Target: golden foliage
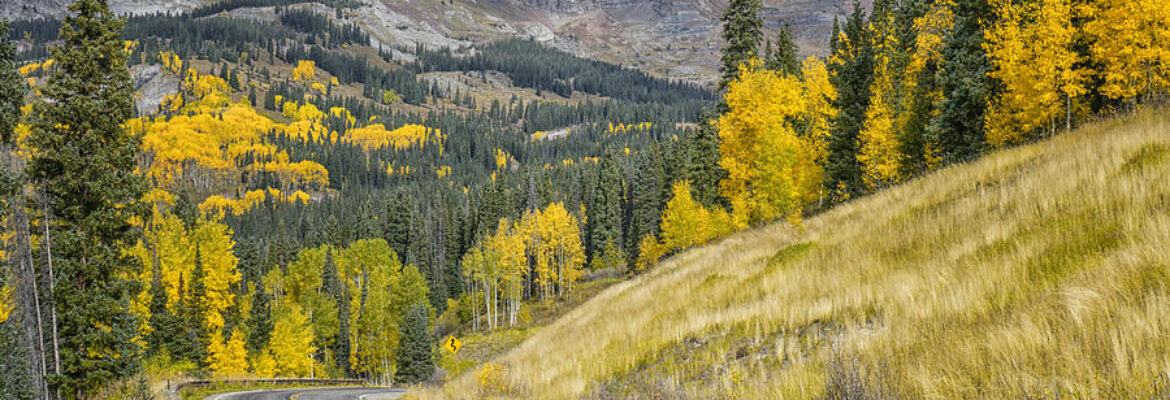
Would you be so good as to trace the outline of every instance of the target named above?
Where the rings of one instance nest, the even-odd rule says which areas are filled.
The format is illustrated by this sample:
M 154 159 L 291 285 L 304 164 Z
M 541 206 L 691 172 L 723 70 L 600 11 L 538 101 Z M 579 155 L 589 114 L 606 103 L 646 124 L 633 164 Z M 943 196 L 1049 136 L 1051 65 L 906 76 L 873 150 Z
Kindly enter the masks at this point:
M 1170 9 L 1163 0 L 1101 0 L 1085 3 L 1080 8 L 1081 15 L 1087 20 L 1084 26 L 1084 33 L 1091 42 L 1090 50 L 1092 61 L 1101 66 L 1097 73 L 1104 82 L 1100 92 L 1111 98 L 1127 100 L 1139 95 L 1149 95 L 1154 92 L 1170 88 Z
M 292 79 L 295 81 L 309 81 L 313 79 L 315 75 L 315 62 L 307 60 L 300 60 L 292 73 Z
M 235 329 L 230 337 L 225 342 L 220 340 L 223 336 L 221 332 L 213 332 L 211 341 L 208 346 L 209 357 L 208 358 L 208 369 L 220 376 L 239 376 L 245 374 L 248 368 L 247 355 L 243 333 L 241 329 Z
M 832 109 L 812 102 L 805 96 L 806 92 L 832 93 L 818 80 L 808 85 L 794 77 L 781 75 L 762 68 L 762 61 L 753 60 L 742 66 L 739 77 L 731 83 L 725 97 L 730 110 L 715 122 L 720 138 L 720 163 L 728 172 L 728 176 L 720 184 L 720 193 L 742 207 L 733 211 L 752 222 L 769 221 L 778 217 L 787 217 L 794 222 L 798 222 L 803 205 L 815 196 L 821 182 L 822 169 L 817 161 L 824 157 L 824 138 L 826 134 L 825 112 Z M 794 123 L 803 119 L 816 122 L 808 124 L 810 130 L 802 131 Z M 815 72 L 817 80 L 827 75 Z M 810 61 L 811 68 L 816 68 L 815 61 Z
M 861 164 L 865 183 L 872 190 L 897 182 L 901 179 L 900 173 L 902 163 L 901 144 L 898 137 L 901 127 L 896 122 L 902 110 L 898 107 L 902 104 L 899 80 L 900 74 L 895 69 L 894 65 L 901 49 L 892 15 L 887 15 L 884 23 L 872 28 L 875 51 L 874 77 L 870 89 L 871 97 L 862 128 L 858 135 L 859 149 L 856 160 Z
M 313 344 L 314 336 L 313 328 L 301 305 L 292 301 L 281 302 L 274 312 L 274 323 L 270 341 L 264 351 L 271 359 L 274 366 L 272 376 L 301 377 L 309 375 L 314 366 L 311 356 L 317 350 Z
M 361 128 L 348 130 L 342 137 L 343 141 L 359 147 L 368 152 L 382 149 L 387 147 L 397 150 L 402 150 L 412 147 L 423 147 L 428 143 L 442 146 L 443 136 L 441 131 L 416 124 L 408 124 L 389 132 L 383 124 L 372 124 Z
M 1056 118 L 1066 112 L 1071 114 L 1074 100 L 1087 92 L 1083 85 L 1087 77 L 1086 71 L 1076 67 L 1081 61 L 1075 49 L 1076 31 L 1072 24 L 1073 12 L 1070 0 L 1044 0 L 1033 2 L 1013 2 L 1009 0 L 997 0 L 992 2 L 997 12 L 996 24 L 985 33 L 987 41 L 984 46 L 994 68 L 988 75 L 999 81 L 1003 88 L 999 96 L 992 100 L 985 118 L 987 128 L 986 139 L 989 144 L 996 147 L 1019 142 L 1032 132 L 1054 126 Z
M 731 218 L 726 211 L 718 207 L 714 210 L 709 210 L 694 200 L 689 181 L 679 181 L 672 187 L 672 197 L 668 202 L 662 216 L 661 224 L 662 234 L 662 243 L 660 248 L 649 247 L 650 256 L 672 250 L 679 250 L 706 244 L 709 240 L 728 234 L 737 228 L 733 226 Z M 647 244 L 648 238 L 644 238 L 642 244 Z

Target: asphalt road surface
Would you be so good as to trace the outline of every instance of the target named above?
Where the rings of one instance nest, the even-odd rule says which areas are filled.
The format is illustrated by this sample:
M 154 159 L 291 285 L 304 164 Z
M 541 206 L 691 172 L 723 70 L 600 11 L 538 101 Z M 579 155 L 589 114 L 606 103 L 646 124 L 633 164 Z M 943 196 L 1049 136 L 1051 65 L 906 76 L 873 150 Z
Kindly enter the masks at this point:
M 302 389 L 261 390 L 218 394 L 209 396 L 204 400 L 287 400 L 291 399 L 300 400 L 382 400 L 397 399 L 406 393 L 406 389 L 372 388 L 353 387 L 355 388 L 324 388 Z

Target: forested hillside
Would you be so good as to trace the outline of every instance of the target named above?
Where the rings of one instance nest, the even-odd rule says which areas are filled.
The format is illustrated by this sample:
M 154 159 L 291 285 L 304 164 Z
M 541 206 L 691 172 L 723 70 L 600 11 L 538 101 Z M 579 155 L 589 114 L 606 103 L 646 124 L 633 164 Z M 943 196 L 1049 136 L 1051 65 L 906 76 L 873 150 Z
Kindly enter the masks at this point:
M 769 333 L 816 323 L 793 316 L 840 309 L 813 302 L 786 311 L 791 319 L 704 307 L 704 316 L 657 326 L 649 347 L 634 347 L 627 336 L 597 336 L 618 348 L 639 349 L 614 362 L 605 347 L 588 349 L 565 345 L 550 359 L 547 334 L 533 338 L 496 363 L 465 370 L 434 362 L 451 358 L 435 345 L 447 336 L 531 327 L 533 309 L 555 309 L 591 280 L 662 274 L 657 261 L 678 254 L 668 266 L 696 256 L 686 250 L 781 220 L 818 238 L 849 221 L 879 218 L 871 193 L 928 193 L 934 170 L 1023 150 L 999 150 L 1052 137 L 1104 116 L 1129 114 L 1162 101 L 1170 83 L 1170 11 L 1157 1 L 1031 0 L 877 1 L 835 25 L 830 56 L 801 59 L 789 27 L 767 39 L 758 0 L 733 0 L 725 11 L 719 92 L 568 54 L 521 38 L 455 48 L 378 46 L 367 32 L 339 17 L 358 5 L 345 1 L 228 0 L 184 13 L 115 17 L 103 0 L 79 0 L 65 19 L 12 22 L 0 49 L 0 135 L 3 140 L 4 261 L 0 270 L 0 347 L 17 349 L 0 357 L 11 376 L 0 382 L 0 395 L 16 398 L 150 398 L 151 380 L 251 376 L 359 377 L 378 384 L 456 381 L 446 394 L 518 397 L 639 396 L 644 392 L 613 383 L 666 344 L 727 321 Z M 916 246 L 890 245 L 861 286 L 906 273 L 937 260 Z M 653 307 L 629 308 L 611 301 L 637 283 L 620 285 L 575 313 L 604 321 L 646 317 Z M 1019 290 L 1060 288 L 1081 255 L 1051 261 Z M 889 241 L 958 233 L 930 225 L 943 209 L 906 213 L 921 232 L 890 232 Z M 875 289 L 854 315 L 866 329 L 882 329 L 884 292 Z M 950 172 L 949 187 L 1016 185 L 981 181 L 983 174 Z M 1155 144 L 1133 156 L 1139 172 L 1160 165 L 1162 149 Z M 897 393 L 933 394 L 908 374 L 888 382 Z M 1045 172 L 1083 148 L 1050 145 Z M 806 382 L 828 382 L 821 362 L 801 365 Z M 774 253 L 775 241 L 726 252 L 743 269 L 735 254 Z M 728 288 L 746 296 L 779 291 L 775 284 Z M 971 250 L 983 241 L 947 241 L 936 248 Z M 969 193 L 938 188 L 946 202 L 962 202 Z M 831 272 L 794 277 L 806 283 L 840 278 Z M 865 256 L 874 249 L 835 248 L 830 254 Z M 695 293 L 723 285 L 723 276 L 710 275 Z M 668 286 L 639 293 L 671 299 Z M 547 329 L 584 338 L 561 322 Z M 939 393 L 981 396 L 954 385 Z M 680 393 L 719 397 L 706 389 L 684 389 Z M 1120 219 L 1146 210 L 1123 205 Z M 792 251 L 821 254 L 815 243 Z M 1143 130 L 1134 147 L 1154 140 Z M 1152 199 L 1159 187 L 1137 189 Z M 1104 182 L 1079 180 L 1107 192 Z

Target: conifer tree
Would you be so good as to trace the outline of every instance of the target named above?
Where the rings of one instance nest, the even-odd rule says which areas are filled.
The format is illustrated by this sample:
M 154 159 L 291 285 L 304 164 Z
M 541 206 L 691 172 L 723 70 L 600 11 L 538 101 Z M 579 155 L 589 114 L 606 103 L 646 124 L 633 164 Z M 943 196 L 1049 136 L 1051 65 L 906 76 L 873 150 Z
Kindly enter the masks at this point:
M 385 238 L 390 247 L 398 257 L 405 259 L 412 242 L 412 235 L 414 223 L 414 209 L 412 200 L 403 188 L 395 191 L 387 202 L 387 209 L 385 229 Z
M 332 350 L 337 367 L 348 375 L 348 356 L 348 302 L 345 295 L 348 290 L 341 281 L 336 263 L 331 248 L 326 248 L 322 277 L 321 293 L 325 296 L 325 301 L 336 303 L 338 323 L 338 330 L 335 337 L 323 338 L 322 342 L 332 344 Z
M 433 344 L 431 338 L 430 311 L 426 303 L 417 303 L 406 314 L 402 328 L 402 338 L 397 359 L 397 371 L 394 379 L 400 383 L 416 383 L 428 379 L 434 372 L 434 357 Z
M 757 50 L 763 37 L 763 22 L 760 14 L 762 7 L 760 0 L 731 0 L 722 17 L 723 27 L 723 37 L 726 43 L 722 49 L 720 74 L 721 78 L 719 88 L 721 92 L 739 74 L 739 66 L 758 54 Z
M 186 340 L 181 356 L 201 366 L 206 366 L 208 345 L 212 339 L 207 323 L 207 317 L 211 311 L 208 303 L 206 282 L 207 276 L 203 263 L 200 249 L 196 247 L 194 269 L 187 283 L 182 305 L 183 329 L 182 337 Z
M 799 48 L 795 41 L 790 25 L 786 23 L 781 26 L 776 38 L 774 51 L 765 58 L 765 68 L 771 70 L 776 71 L 784 75 L 794 75 L 799 76 L 801 69 L 801 64 L 798 58 Z
M 587 208 L 588 257 L 591 263 L 609 246 L 615 248 L 622 245 L 622 210 L 621 206 L 624 192 L 617 157 L 614 153 L 610 152 L 603 157 L 596 169 L 596 187 L 591 192 Z M 593 263 L 594 268 L 610 267 Z
M 42 188 L 48 199 L 53 265 L 56 270 L 53 300 L 59 323 L 61 374 L 52 379 L 53 385 L 69 398 L 87 398 L 104 383 L 118 380 L 135 372 L 139 366 L 138 319 L 129 309 L 130 296 L 138 292 L 135 282 L 127 277 L 142 269 L 139 261 L 122 247 L 139 241 L 142 232 L 130 224 L 131 217 L 145 218 L 147 209 L 138 201 L 146 191 L 146 181 L 134 172 L 141 138 L 121 125 L 133 115 L 133 86 L 127 66 L 127 55 L 121 35 L 124 21 L 116 17 L 103 0 L 80 0 L 69 7 L 70 14 L 61 21 L 60 44 L 50 50 L 56 65 L 42 89 L 43 98 L 33 105 L 29 143 L 33 150 L 27 172 L 31 180 Z
M 663 167 L 662 152 L 660 146 L 652 146 L 647 153 L 636 160 L 633 177 L 630 204 L 631 210 L 629 236 L 626 253 L 630 262 L 635 261 L 639 255 L 640 240 L 647 235 L 656 237 L 659 231 L 659 217 L 664 206 L 662 192 L 659 188 L 663 185 L 662 181 L 667 178 Z
M 152 356 L 174 355 L 172 343 L 178 336 L 178 322 L 167 306 L 167 293 L 161 277 L 162 272 L 159 263 L 154 263 L 150 291 L 151 300 L 149 309 L 150 313 L 149 325 L 153 329 L 147 337 L 148 353 Z
M 840 34 L 835 37 L 834 51 L 830 65 L 832 81 L 838 96 L 834 105 L 838 112 L 832 123 L 828 146 L 829 152 L 825 169 L 825 188 L 832 196 L 834 200 L 841 201 L 862 193 L 864 189 L 861 166 L 857 159 L 859 134 L 862 129 L 869 102 L 874 58 L 872 45 L 866 27 L 866 17 L 859 3 L 855 2 L 853 10 Z
M 994 15 L 987 0 L 956 0 L 954 9 L 954 26 L 946 40 L 942 52 L 942 68 L 937 77 L 943 98 L 937 106 L 937 116 L 933 118 L 927 132 L 939 143 L 941 155 L 945 162 L 959 162 L 969 160 L 981 153 L 984 146 L 984 125 L 987 102 L 991 95 L 991 87 L 987 73 L 990 68 L 989 60 L 983 47 L 985 42 L 984 23 L 994 23 Z
M 701 118 L 699 129 L 691 136 L 687 140 L 685 144 L 686 160 L 686 174 L 680 178 L 690 180 L 695 199 L 706 207 L 727 206 L 726 200 L 719 195 L 719 182 L 726 178 L 728 173 L 720 163 L 720 139 L 717 130 L 713 124 L 716 116 L 706 112 Z M 672 182 L 663 182 L 661 193 L 668 195 Z
M 198 219 L 200 214 L 198 209 L 188 194 L 184 191 L 179 193 L 175 202 L 173 213 L 184 223 L 185 228 L 189 230 L 193 229 Z
M 9 37 L 9 29 L 7 21 L 0 19 L 0 143 L 10 143 L 14 130 L 21 117 L 20 107 L 23 103 L 24 88 L 15 64 L 15 56 L 16 50 L 14 44 L 6 39 Z
M 16 278 L 10 262 L 14 257 L 0 262 L 0 350 L 0 372 L 0 398 L 18 400 L 31 400 L 35 398 L 34 381 L 31 371 L 31 347 L 22 342 L 17 318 L 13 318 L 15 305 L 14 293 Z M 16 192 L 18 186 L 11 170 L 0 171 L 0 194 L 6 198 Z M 8 204 L 0 204 L 0 217 L 8 217 Z M 0 58 L 0 68 L 11 68 L 12 64 L 6 64 Z M 4 32 L 4 21 L 0 20 L 0 38 Z M 7 46 L 7 43 L 0 42 L 0 46 Z M 0 54 L 1 58 L 7 54 Z

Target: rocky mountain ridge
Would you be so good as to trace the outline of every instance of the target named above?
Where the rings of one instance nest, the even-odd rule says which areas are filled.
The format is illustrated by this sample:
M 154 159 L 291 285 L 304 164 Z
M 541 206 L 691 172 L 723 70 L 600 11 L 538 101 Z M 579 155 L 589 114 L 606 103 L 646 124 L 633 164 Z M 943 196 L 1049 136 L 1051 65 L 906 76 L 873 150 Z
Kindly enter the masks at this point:
M 728 0 L 359 0 L 358 7 L 341 14 L 340 19 L 357 24 L 369 32 L 374 46 L 399 46 L 458 47 L 506 37 L 531 38 L 578 55 L 637 68 L 658 76 L 708 84 L 714 83 L 717 75 L 719 49 L 722 44 L 720 16 Z M 804 55 L 825 55 L 834 17 L 844 15 L 853 5 L 848 0 L 765 0 L 764 20 L 769 36 L 785 23 L 791 25 Z M 110 0 L 111 8 L 119 14 L 139 14 L 188 11 L 216 0 Z M 66 11 L 69 0 L 22 0 L 0 4 L 0 18 L 61 17 Z M 266 7 L 234 9 L 229 15 L 239 17 L 264 13 Z

